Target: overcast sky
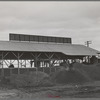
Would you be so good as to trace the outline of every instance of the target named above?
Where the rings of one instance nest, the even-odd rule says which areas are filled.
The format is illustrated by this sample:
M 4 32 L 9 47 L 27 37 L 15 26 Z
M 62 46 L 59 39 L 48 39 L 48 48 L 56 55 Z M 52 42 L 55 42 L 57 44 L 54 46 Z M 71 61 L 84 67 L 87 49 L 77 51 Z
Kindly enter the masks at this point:
M 80 44 L 85 44 L 84 42 L 91 39 L 92 43 L 90 46 L 90 47 L 100 50 L 100 2 L 98 1 L 58 1 L 40 1 L 22 1 L 24 2 L 19 1 L 15 2 L 9 1 L 2 2 L 4 1 L 0 1 L 0 40 L 8 40 L 9 34 L 10 33 L 14 33 L 36 35 L 58 36 L 63 37 L 71 37 L 73 42 L 73 43 Z

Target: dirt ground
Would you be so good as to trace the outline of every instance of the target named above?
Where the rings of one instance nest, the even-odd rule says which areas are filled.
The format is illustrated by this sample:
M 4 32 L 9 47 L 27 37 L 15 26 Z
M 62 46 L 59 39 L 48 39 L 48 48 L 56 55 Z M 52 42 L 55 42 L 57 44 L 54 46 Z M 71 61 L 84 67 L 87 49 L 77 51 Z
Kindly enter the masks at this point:
M 64 100 L 69 98 L 69 99 L 73 98 L 73 100 L 77 98 L 79 98 L 84 99 L 85 97 L 85 100 L 89 98 L 100 98 L 100 81 L 97 81 L 92 83 L 78 84 L 60 85 L 49 87 L 39 87 L 35 88 L 31 87 L 15 89 L 0 89 L 0 100 L 43 100 L 41 99 L 46 100 L 48 99 L 52 100 L 50 99 L 54 100 L 58 99 L 59 100 L 59 99 Z

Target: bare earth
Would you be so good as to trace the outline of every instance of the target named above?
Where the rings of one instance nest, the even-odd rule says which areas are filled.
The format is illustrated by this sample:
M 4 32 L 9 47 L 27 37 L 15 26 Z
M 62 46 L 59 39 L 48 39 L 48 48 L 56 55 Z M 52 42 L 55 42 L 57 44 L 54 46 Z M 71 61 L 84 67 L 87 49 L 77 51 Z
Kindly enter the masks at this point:
M 22 89 L 24 88 L 16 89 L 1 89 L 0 92 L 0 100 L 42 100 L 42 99 L 44 100 L 51 99 L 53 100 L 60 99 L 62 100 L 69 99 L 73 98 L 74 99 L 78 98 L 85 99 L 85 100 L 89 98 L 98 98 L 96 99 L 100 98 L 100 81 L 95 81 L 97 82 L 83 84 L 81 85 L 75 85 L 77 84 L 71 85 L 62 85 L 64 86 L 60 85 L 51 87 L 43 87 L 31 88 L 33 87 L 29 88 L 26 88 Z

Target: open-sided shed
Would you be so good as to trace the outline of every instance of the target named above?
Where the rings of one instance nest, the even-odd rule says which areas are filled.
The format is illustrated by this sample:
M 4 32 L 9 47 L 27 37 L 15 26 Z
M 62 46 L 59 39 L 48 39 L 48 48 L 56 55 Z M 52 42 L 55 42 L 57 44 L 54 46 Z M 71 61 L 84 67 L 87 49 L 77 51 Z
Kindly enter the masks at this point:
M 94 49 L 87 47 L 83 45 L 72 44 L 64 43 L 66 44 L 60 43 L 42 43 L 36 42 L 38 43 L 34 42 L 23 42 L 7 41 L 0 41 L 0 64 L 3 71 L 3 69 L 5 64 L 7 66 L 9 67 L 10 64 L 16 62 L 16 66 L 18 67 L 16 67 L 18 70 L 18 75 L 20 72 L 20 65 L 25 66 L 26 66 L 26 61 L 29 62 L 29 66 L 32 67 L 32 63 L 34 62 L 34 67 L 38 67 L 40 66 L 40 62 L 41 62 L 41 66 L 44 66 L 45 64 L 50 67 L 51 66 L 53 65 L 49 62 L 52 62 L 52 64 L 54 60 L 64 60 L 76 58 L 81 59 L 82 57 L 89 56 L 97 56 L 100 52 Z M 2 74 L 3 72 L 2 70 Z
M 34 70 L 35 67 L 35 70 L 42 68 L 42 71 L 44 71 L 44 67 L 48 67 L 50 69 L 49 73 L 50 71 L 51 73 L 51 68 L 54 67 L 54 63 L 58 64 L 58 66 L 61 62 L 66 61 L 69 59 L 81 59 L 86 56 L 97 56 L 100 52 L 94 49 L 84 46 L 85 45 L 72 44 L 72 42 L 71 38 L 65 37 L 61 37 L 43 36 L 32 35 L 14 34 L 10 33 L 9 36 L 9 41 L 0 41 L 0 68 L 1 66 L 0 72 L 2 75 L 6 75 L 4 74 L 7 73 L 7 71 L 5 73 L 5 70 L 10 70 L 8 72 L 11 72 L 11 74 L 13 69 L 14 73 L 15 73 L 19 74 L 25 70 Z

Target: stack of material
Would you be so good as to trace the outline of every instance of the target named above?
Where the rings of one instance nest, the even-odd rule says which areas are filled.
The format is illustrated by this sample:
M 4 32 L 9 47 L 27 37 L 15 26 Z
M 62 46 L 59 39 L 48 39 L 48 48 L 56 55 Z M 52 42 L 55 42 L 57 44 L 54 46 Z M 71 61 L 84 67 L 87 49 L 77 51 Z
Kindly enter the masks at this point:
M 18 87 L 30 86 L 34 86 L 45 85 L 43 84 L 48 85 L 49 85 L 50 82 L 48 82 L 49 80 L 49 75 L 43 72 L 39 71 L 37 72 L 31 72 L 18 75 L 14 74 L 10 77 L 10 83 Z
M 100 79 L 100 69 L 99 65 L 94 64 L 96 65 L 86 65 L 78 63 L 74 63 L 76 64 L 73 64 L 73 70 L 70 70 L 68 71 L 64 69 L 65 70 L 60 70 L 55 73 L 52 75 L 52 79 L 54 82 L 63 84 L 70 83 L 82 83 L 92 81 L 99 81 Z
M 65 84 L 68 83 L 69 84 L 70 83 L 74 83 L 72 84 L 77 83 L 81 83 L 90 81 L 91 80 L 87 77 L 89 76 L 84 75 L 77 70 L 73 70 L 69 71 L 65 70 L 60 70 L 62 71 L 59 71 L 53 74 L 55 75 L 52 75 L 52 80 L 56 82 L 57 83 Z
M 100 79 L 100 64 L 87 65 L 76 63 L 75 63 L 73 67 L 75 68 L 73 69 L 80 71 L 80 73 L 82 73 L 86 75 L 92 79 L 94 81 L 99 81 Z

